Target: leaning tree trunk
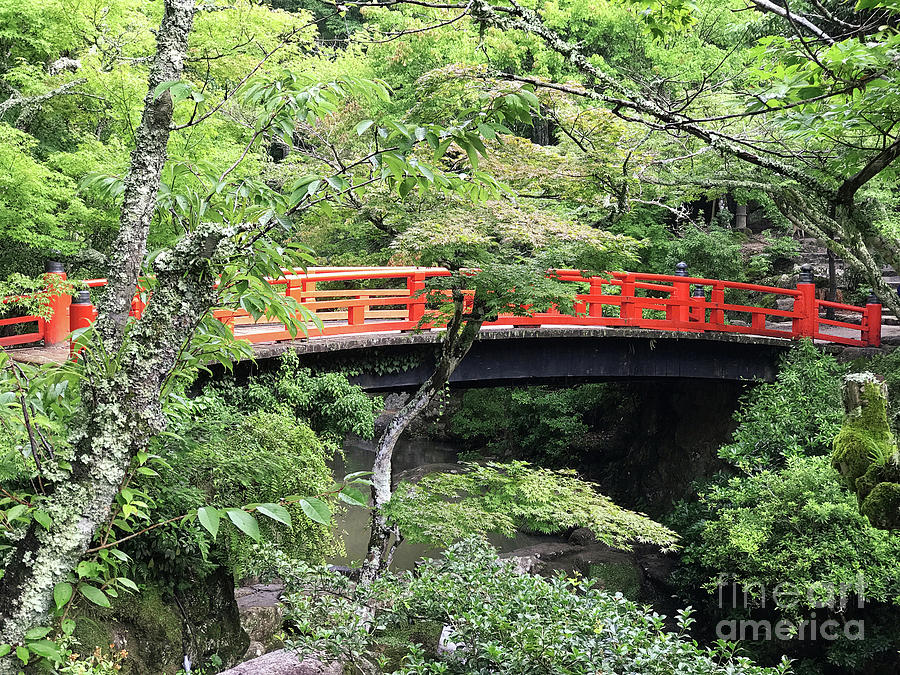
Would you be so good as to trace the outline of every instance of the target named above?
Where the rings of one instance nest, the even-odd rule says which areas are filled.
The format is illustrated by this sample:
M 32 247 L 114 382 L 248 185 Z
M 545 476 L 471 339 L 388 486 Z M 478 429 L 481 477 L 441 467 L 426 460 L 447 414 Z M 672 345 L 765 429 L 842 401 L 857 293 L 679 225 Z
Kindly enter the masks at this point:
M 121 229 L 114 249 L 122 257 L 110 271 L 110 282 L 98 325 L 110 354 L 115 356 L 120 366 L 112 373 L 85 357 L 81 407 L 74 424 L 70 441 L 76 452 L 71 479 L 58 485 L 42 507 L 52 518 L 49 530 L 32 524 L 9 558 L 0 586 L 0 643 L 20 644 L 27 629 L 42 622 L 51 609 L 54 586 L 64 579 L 87 550 L 99 526 L 106 521 L 132 457 L 147 446 L 149 440 L 163 425 L 159 399 L 161 385 L 174 367 L 181 348 L 212 301 L 214 290 L 208 262 L 225 233 L 197 232 L 157 261 L 159 288 L 148 305 L 143 321 L 137 324 L 126 347 L 122 346 L 125 324 L 143 260 L 149 224 L 153 214 L 172 120 L 172 101 L 167 93 L 155 99 L 153 92 L 158 83 L 180 79 L 194 12 L 194 0 L 166 0 L 144 113 L 126 181 Z M 0 674 L 14 665 L 7 661 L 0 663 Z M 191 250 L 208 250 L 207 256 L 191 255 Z
M 387 567 L 389 559 L 390 539 L 394 533 L 387 520 L 383 509 L 392 496 L 392 455 L 399 438 L 412 422 L 447 384 L 454 371 L 468 352 L 475 340 L 485 319 L 485 315 L 480 299 L 476 296 L 471 314 L 464 318 L 462 293 L 456 291 L 454 295 L 455 304 L 453 317 L 447 326 L 439 359 L 434 371 L 389 423 L 378 441 L 373 468 L 373 506 L 371 534 L 366 557 L 362 568 L 361 581 L 367 583 L 378 577 Z

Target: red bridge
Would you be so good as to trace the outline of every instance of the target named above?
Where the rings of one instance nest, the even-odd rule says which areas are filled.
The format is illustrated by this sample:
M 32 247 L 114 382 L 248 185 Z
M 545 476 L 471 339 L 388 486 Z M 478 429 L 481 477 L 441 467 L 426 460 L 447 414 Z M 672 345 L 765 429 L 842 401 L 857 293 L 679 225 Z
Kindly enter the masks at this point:
M 616 272 L 603 276 L 588 276 L 578 270 L 557 270 L 550 273 L 574 286 L 576 315 L 565 315 L 553 310 L 520 316 L 502 314 L 486 327 L 531 328 L 633 328 L 692 336 L 715 334 L 738 334 L 763 338 L 810 339 L 850 346 L 880 346 L 881 334 L 881 306 L 873 296 L 864 308 L 818 299 L 809 268 L 804 265 L 797 288 L 789 289 L 720 280 L 688 277 L 683 262 L 673 275 Z M 281 278 L 267 280 L 315 315 L 316 321 L 306 321 L 306 337 L 293 338 L 285 325 L 264 316 L 255 322 L 247 311 L 239 309 L 216 309 L 215 316 L 232 329 L 237 338 L 258 344 L 298 340 L 321 342 L 323 338 L 377 334 L 409 334 L 430 328 L 428 318 L 431 314 L 426 282 L 430 278 L 450 275 L 445 269 L 412 267 L 321 267 L 286 272 Z M 46 319 L 33 315 L 0 318 L 0 347 L 19 346 L 10 353 L 22 360 L 43 362 L 67 358 L 69 333 L 90 324 L 96 316 L 90 289 L 102 289 L 105 279 L 86 280 L 74 300 L 68 295 L 46 297 L 50 316 Z M 139 320 L 147 299 L 138 294 L 133 301 L 132 315 Z M 49 264 L 47 274 L 65 276 L 59 264 Z M 23 299 L 19 297 L 0 298 L 0 306 Z M 834 309 L 840 318 L 824 318 L 823 312 Z M 775 303 L 781 297 L 792 302 Z

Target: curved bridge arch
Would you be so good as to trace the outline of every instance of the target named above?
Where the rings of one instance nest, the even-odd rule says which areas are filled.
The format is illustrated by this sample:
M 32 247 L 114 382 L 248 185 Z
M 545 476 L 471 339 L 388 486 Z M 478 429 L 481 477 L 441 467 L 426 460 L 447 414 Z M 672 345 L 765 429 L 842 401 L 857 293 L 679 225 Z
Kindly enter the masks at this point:
M 642 329 L 544 327 L 540 328 L 484 329 L 466 357 L 459 365 L 451 378 L 450 385 L 458 388 L 531 384 L 566 384 L 627 379 L 687 379 L 745 381 L 774 381 L 779 357 L 795 343 L 784 339 L 726 334 L 690 334 Z M 426 379 L 432 371 L 440 336 L 437 332 L 386 334 L 311 340 L 257 345 L 255 350 L 260 361 L 275 358 L 290 350 L 297 352 L 304 364 L 338 363 L 345 364 L 364 363 L 374 355 L 398 361 L 405 357 L 418 365 L 395 372 L 368 373 L 351 377 L 351 381 L 370 391 L 393 391 L 414 389 Z

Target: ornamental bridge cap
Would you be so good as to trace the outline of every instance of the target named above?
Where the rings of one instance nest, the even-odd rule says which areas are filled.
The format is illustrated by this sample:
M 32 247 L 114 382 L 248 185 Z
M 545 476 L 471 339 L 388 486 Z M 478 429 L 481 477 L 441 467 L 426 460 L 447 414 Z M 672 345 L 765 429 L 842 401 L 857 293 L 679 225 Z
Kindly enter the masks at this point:
M 78 291 L 78 292 L 73 299 L 72 304 L 91 304 L 90 289 L 84 289 Z
M 62 263 L 57 261 L 49 261 L 45 261 L 44 267 L 45 273 L 64 273 L 64 267 Z
M 688 266 L 686 262 L 682 261 L 677 263 L 675 267 L 675 276 L 687 276 L 687 270 Z
M 814 279 L 812 265 L 808 263 L 801 264 L 798 283 L 814 283 Z

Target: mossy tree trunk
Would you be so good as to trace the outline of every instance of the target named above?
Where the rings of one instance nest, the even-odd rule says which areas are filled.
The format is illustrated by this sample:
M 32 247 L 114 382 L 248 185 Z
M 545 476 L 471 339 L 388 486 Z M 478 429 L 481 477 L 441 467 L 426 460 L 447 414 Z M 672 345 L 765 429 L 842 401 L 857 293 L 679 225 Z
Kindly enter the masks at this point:
M 142 119 L 125 186 L 120 232 L 113 250 L 119 253 L 110 271 L 108 290 L 97 325 L 107 359 L 84 357 L 83 400 L 69 439 L 76 452 L 71 479 L 57 485 L 44 507 L 53 520 L 49 529 L 32 525 L 9 558 L 0 586 L 0 643 L 20 644 L 27 629 L 42 622 L 52 607 L 53 589 L 82 558 L 101 524 L 105 523 L 132 458 L 147 447 L 151 437 L 165 426 L 160 404 L 161 387 L 177 363 L 179 353 L 214 299 L 214 277 L 209 264 L 228 235 L 227 231 L 201 227 L 155 261 L 158 285 L 141 322 L 136 322 L 125 341 L 126 322 L 145 254 L 150 221 L 154 211 L 172 120 L 172 102 L 168 92 L 156 98 L 153 91 L 159 83 L 180 80 L 194 15 L 194 0 L 166 0 Z M 0 670 L 15 667 L 8 661 L 0 665 Z

